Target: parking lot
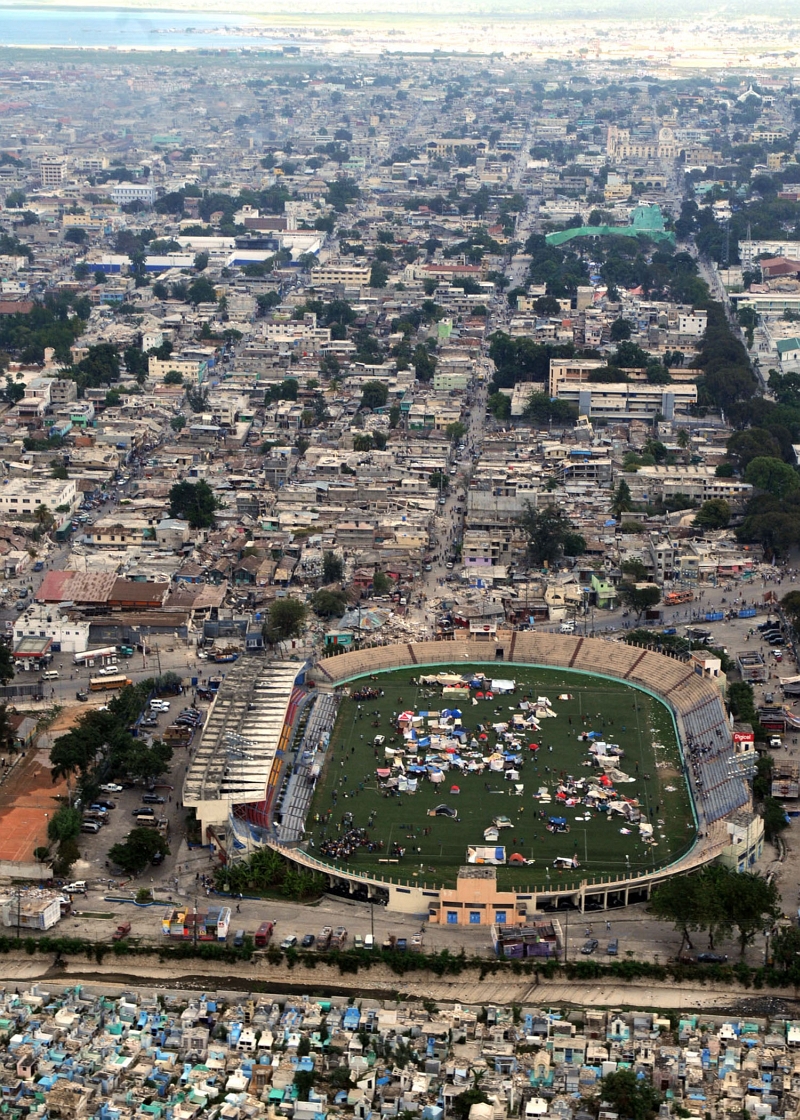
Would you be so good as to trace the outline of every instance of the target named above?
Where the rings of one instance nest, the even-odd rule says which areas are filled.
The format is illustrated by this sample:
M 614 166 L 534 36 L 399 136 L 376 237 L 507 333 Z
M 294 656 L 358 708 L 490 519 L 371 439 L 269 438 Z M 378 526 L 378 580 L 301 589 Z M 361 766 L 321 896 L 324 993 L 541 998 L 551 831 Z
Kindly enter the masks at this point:
M 121 790 L 103 791 L 101 798 L 114 804 L 103 816 L 105 821 L 97 834 L 82 833 L 79 842 L 83 859 L 73 868 L 73 878 L 118 882 L 127 881 L 108 861 L 107 851 L 115 844 L 122 841 L 137 824 L 134 814 L 137 810 L 151 809 L 156 819 L 165 819 L 168 824 L 167 839 L 172 852 L 161 865 L 148 868 L 138 878 L 142 887 L 154 883 L 165 887 L 174 886 L 178 850 L 184 841 L 186 812 L 179 808 L 180 790 L 192 747 L 174 746 L 172 761 L 168 772 L 148 785 L 143 782 L 125 783 Z M 165 698 L 163 703 L 169 705 L 168 710 L 154 711 L 152 717 L 141 730 L 141 735 L 149 741 L 163 737 L 166 727 L 172 723 L 183 709 L 191 705 L 191 694 Z M 206 708 L 201 706 L 197 710 L 204 717 Z M 200 733 L 198 729 L 192 745 L 196 744 Z

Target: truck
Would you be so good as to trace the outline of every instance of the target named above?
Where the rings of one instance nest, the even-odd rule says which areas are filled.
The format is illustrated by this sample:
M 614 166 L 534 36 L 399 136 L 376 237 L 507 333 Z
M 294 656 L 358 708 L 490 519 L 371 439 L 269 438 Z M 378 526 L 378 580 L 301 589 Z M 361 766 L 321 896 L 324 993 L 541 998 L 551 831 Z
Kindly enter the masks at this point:
M 330 946 L 333 933 L 333 928 L 327 925 L 322 928 L 317 937 L 316 949 L 321 952 L 327 951 Z
M 101 665 L 116 659 L 117 653 L 117 646 L 110 646 L 82 652 L 74 654 L 73 661 L 74 665 L 78 666 L 84 664 L 93 665 L 95 661 L 99 661 Z
M 131 931 L 131 922 L 124 922 L 119 924 L 112 936 L 112 940 L 115 942 L 120 941 L 129 936 Z
M 338 926 L 333 932 L 330 944 L 331 949 L 344 949 L 346 944 L 348 934 L 346 928 L 342 926 Z
M 123 674 L 116 674 L 103 677 L 90 678 L 89 689 L 93 692 L 114 690 L 123 688 L 132 684 L 132 680 L 128 678 Z
M 164 741 L 173 746 L 187 746 L 191 743 L 193 736 L 193 730 L 188 727 L 176 725 L 170 725 L 165 730 L 163 736 Z

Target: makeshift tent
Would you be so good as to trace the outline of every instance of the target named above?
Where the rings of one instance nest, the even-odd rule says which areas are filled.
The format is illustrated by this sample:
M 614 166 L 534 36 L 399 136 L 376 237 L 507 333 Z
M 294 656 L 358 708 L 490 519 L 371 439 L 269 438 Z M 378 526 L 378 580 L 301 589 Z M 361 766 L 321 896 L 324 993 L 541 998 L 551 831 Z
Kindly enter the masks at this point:
M 505 848 L 501 846 L 470 846 L 467 850 L 467 862 L 470 864 L 504 865 L 506 861 L 506 855 Z

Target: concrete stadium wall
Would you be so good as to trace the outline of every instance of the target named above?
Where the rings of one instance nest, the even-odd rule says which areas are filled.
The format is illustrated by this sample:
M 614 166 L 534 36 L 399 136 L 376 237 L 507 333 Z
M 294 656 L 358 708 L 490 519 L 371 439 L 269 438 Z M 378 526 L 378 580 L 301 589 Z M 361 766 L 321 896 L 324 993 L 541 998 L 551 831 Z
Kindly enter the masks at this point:
M 700 704 L 717 703 L 724 714 L 720 693 L 713 684 L 699 676 L 683 661 L 637 647 L 602 639 L 522 631 L 500 631 L 487 640 L 481 636 L 436 642 L 400 643 L 352 651 L 318 661 L 309 672 L 309 684 L 326 693 L 354 680 L 399 669 L 424 669 L 437 666 L 463 664 L 508 665 L 555 668 L 616 680 L 646 690 L 666 705 L 672 716 L 682 751 L 682 716 Z M 599 901 L 603 909 L 643 894 L 648 898 L 652 888 L 673 875 L 692 870 L 716 859 L 728 838 L 723 821 L 700 833 L 691 849 L 671 865 L 634 878 L 585 880 L 579 886 L 524 894 L 531 911 L 538 908 L 539 898 L 569 898 L 583 911 L 587 897 Z M 364 873 L 346 872 L 301 850 L 273 843 L 272 847 L 306 867 L 326 875 L 332 885 L 347 884 L 351 892 L 365 888 L 372 898 L 378 893 L 388 893 L 388 909 L 427 917 L 430 902 L 440 897 L 435 886 L 419 885 L 403 880 L 379 879 Z M 696 824 L 698 819 L 692 788 L 688 784 Z

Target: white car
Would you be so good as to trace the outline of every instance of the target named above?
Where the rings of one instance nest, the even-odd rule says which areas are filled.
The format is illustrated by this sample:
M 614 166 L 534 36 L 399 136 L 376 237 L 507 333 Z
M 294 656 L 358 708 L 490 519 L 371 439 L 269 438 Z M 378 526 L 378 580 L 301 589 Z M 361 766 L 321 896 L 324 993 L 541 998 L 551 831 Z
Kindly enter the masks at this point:
M 151 710 L 158 711 L 167 712 L 170 710 L 170 706 L 168 702 L 161 700 L 150 700 L 150 706 Z
M 119 672 L 119 668 L 117 664 L 110 664 L 100 668 L 98 671 L 98 675 L 103 676 L 115 675 Z
M 100 790 L 105 793 L 118 793 L 123 791 L 123 787 L 121 785 L 114 783 L 108 783 L 100 786 Z

